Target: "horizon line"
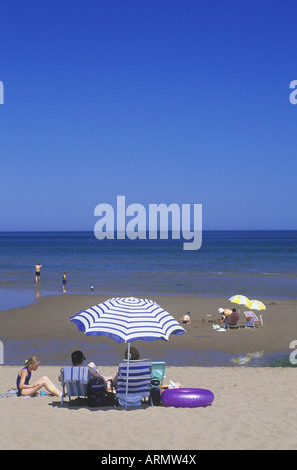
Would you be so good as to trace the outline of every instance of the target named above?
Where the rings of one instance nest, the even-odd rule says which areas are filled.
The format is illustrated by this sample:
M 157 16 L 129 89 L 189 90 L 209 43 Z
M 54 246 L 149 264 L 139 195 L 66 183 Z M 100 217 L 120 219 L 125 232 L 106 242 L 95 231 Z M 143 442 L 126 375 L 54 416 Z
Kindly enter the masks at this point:
M 65 232 L 84 233 L 94 233 L 94 230 L 88 230 L 68 229 L 64 229 L 30 230 L 24 230 L 20 229 L 18 230 L 0 230 L 0 233 L 61 233 Z M 202 232 L 224 232 L 247 231 L 297 231 L 297 228 L 293 229 L 259 229 L 257 228 L 253 229 L 249 229 L 238 228 L 234 229 L 202 229 Z M 173 230 L 168 230 L 168 234 L 172 234 Z M 157 230 L 157 233 L 160 234 L 160 230 Z M 148 234 L 149 232 L 147 229 L 146 233 Z M 195 231 L 192 228 L 191 231 Z M 179 233 L 182 233 L 181 229 Z M 116 229 L 115 232 L 116 235 Z

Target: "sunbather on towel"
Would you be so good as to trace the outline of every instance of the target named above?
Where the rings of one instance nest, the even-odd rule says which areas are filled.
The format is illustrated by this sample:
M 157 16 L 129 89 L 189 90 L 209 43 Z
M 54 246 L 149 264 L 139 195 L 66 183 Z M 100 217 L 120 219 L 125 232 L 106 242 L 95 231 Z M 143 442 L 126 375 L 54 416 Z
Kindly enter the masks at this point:
M 39 360 L 36 356 L 32 356 L 27 360 L 25 362 L 25 367 L 19 372 L 17 376 L 16 383 L 18 390 L 18 394 L 24 396 L 34 396 L 43 386 L 52 394 L 60 398 L 62 395 L 61 391 L 59 391 L 46 375 L 36 381 L 30 386 L 31 373 L 37 370 L 40 364 Z

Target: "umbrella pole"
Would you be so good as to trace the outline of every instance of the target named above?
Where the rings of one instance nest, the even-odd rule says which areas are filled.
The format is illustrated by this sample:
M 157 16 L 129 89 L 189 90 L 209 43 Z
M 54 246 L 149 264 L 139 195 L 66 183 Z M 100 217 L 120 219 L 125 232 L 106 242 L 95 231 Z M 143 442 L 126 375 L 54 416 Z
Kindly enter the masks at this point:
M 127 367 L 126 384 L 126 389 L 125 404 L 125 408 L 127 411 L 127 404 L 128 388 L 128 383 L 129 369 L 130 353 L 130 343 L 128 343 L 128 347 L 127 362 Z

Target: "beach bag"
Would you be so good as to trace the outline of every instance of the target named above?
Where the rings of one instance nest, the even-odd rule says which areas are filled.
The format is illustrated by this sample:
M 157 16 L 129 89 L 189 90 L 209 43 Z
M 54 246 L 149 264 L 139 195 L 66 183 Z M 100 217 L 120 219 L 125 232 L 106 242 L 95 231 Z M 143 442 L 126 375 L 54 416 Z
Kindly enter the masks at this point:
M 98 407 L 107 405 L 106 389 L 104 381 L 101 378 L 97 377 L 91 377 L 88 382 L 87 387 L 87 396 L 88 406 L 93 407 Z
M 156 377 L 153 377 L 151 381 L 151 395 L 152 401 L 154 406 L 160 406 L 161 404 L 161 388 L 160 379 Z

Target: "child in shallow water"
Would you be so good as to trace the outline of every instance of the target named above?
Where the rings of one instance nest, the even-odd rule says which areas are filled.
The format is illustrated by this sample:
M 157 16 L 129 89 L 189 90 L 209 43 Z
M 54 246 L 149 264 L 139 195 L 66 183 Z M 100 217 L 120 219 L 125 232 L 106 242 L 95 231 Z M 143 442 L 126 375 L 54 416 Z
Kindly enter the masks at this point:
M 31 378 L 31 373 L 37 370 L 39 366 L 40 362 L 36 356 L 32 356 L 27 360 L 25 362 L 25 367 L 19 372 L 17 376 L 16 383 L 18 390 L 19 395 L 26 396 L 34 396 L 43 386 L 52 394 L 60 398 L 62 395 L 61 391 L 59 391 L 46 375 L 36 381 L 32 385 L 28 384 Z

